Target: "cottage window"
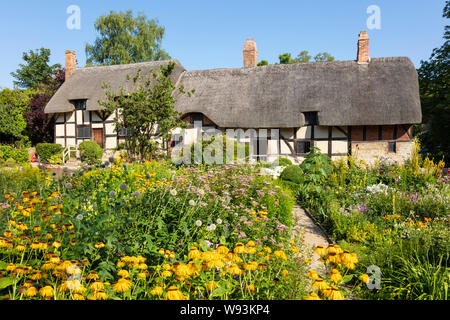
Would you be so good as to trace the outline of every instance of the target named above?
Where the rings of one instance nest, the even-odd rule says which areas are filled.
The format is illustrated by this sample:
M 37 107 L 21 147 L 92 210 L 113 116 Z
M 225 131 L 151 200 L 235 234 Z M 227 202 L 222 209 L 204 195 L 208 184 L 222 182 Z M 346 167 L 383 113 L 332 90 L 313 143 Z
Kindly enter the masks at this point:
M 297 154 L 305 154 L 310 152 L 311 150 L 311 141 L 297 141 L 296 145 L 297 151 L 296 149 Z
M 74 100 L 73 103 L 75 105 L 75 109 L 78 110 L 86 110 L 86 104 L 87 100 L 83 99 L 85 100 Z
M 192 113 L 190 116 L 190 124 L 193 125 L 197 122 L 201 122 L 202 127 L 203 125 L 203 114 L 199 113 Z
M 318 112 L 305 112 L 303 113 L 304 117 L 305 125 L 318 125 Z
M 128 129 L 124 127 L 120 129 L 118 133 L 119 138 L 120 137 L 124 137 L 128 136 Z
M 389 142 L 388 145 L 388 152 L 395 153 L 396 153 L 397 149 L 396 146 L 396 142 Z
M 77 137 L 81 139 L 91 138 L 91 134 L 90 127 L 88 126 L 78 126 L 77 129 Z

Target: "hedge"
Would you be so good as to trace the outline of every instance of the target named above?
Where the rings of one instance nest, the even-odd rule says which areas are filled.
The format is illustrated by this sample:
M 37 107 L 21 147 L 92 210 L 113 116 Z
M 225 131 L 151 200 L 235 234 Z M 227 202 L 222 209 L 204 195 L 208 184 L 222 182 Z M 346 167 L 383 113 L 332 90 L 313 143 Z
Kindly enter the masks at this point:
M 39 157 L 41 161 L 43 161 L 48 162 L 51 157 L 55 155 L 58 155 L 62 153 L 63 149 L 62 145 L 53 143 L 38 143 L 36 146 L 36 153 Z

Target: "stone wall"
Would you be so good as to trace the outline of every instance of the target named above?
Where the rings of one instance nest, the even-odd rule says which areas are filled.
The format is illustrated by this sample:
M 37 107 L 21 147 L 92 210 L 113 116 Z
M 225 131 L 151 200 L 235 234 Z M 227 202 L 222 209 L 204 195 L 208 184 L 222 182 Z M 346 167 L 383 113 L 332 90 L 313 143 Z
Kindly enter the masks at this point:
M 396 141 L 396 152 L 389 152 L 389 141 L 378 141 L 356 142 L 352 143 L 352 154 L 355 158 L 359 160 L 364 160 L 368 164 L 373 165 L 376 159 L 380 160 L 387 159 L 400 163 L 400 164 L 410 158 L 412 149 L 414 145 L 414 142 L 409 140 L 410 141 Z

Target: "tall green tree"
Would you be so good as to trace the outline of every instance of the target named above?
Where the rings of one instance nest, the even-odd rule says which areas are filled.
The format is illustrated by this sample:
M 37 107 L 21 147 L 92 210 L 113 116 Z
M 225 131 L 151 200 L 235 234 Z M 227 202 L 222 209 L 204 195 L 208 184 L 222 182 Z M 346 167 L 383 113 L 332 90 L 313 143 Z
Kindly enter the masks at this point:
M 24 52 L 23 55 L 24 64 L 19 64 L 19 69 L 18 69 L 10 74 L 15 78 L 14 84 L 16 87 L 24 89 L 37 88 L 43 84 L 51 82 L 53 76 L 61 66 L 60 64 L 49 65 L 49 62 L 51 53 L 50 49 L 41 48 L 34 51 Z
M 161 66 L 159 73 L 152 70 L 151 76 L 146 77 L 142 76 L 140 70 L 132 79 L 128 76 L 126 81 L 132 81 L 133 90 L 128 90 L 122 87 L 119 94 L 111 90 L 111 85 L 105 84 L 106 94 L 106 100 L 98 103 L 111 113 L 117 111 L 118 116 L 114 119 L 117 132 L 126 129 L 127 133 L 126 142 L 126 147 L 131 156 L 138 159 L 144 159 L 156 156 L 160 150 L 160 147 L 156 141 L 169 140 L 171 132 L 174 128 L 184 126 L 180 121 L 181 113 L 175 110 L 175 103 L 174 92 L 177 90 L 170 77 L 176 65 L 173 61 L 166 66 Z M 187 93 L 189 96 L 193 91 L 185 92 L 183 87 L 179 87 L 178 90 L 181 94 Z
M 5 90 L 0 91 L 0 143 L 6 143 L 10 144 L 25 138 L 24 133 L 27 126 L 27 122 L 23 114 L 28 108 L 28 104 L 34 92 L 33 90 L 26 90 L 28 91 L 4 89 Z
M 158 21 L 153 19 L 147 19 L 146 15 L 141 13 L 134 17 L 132 11 L 122 12 L 117 13 L 112 10 L 109 14 L 99 17 L 95 24 L 95 30 L 100 34 L 92 45 L 86 44 L 87 65 L 110 65 L 134 63 L 150 61 L 164 60 L 170 58 L 166 51 L 161 48 L 161 44 L 165 31 L 164 27 L 158 25 Z
M 447 163 L 450 161 L 450 25 L 445 26 L 444 40 L 444 44 L 439 48 L 434 49 L 428 61 L 421 61 L 421 65 L 418 70 L 420 91 L 423 119 L 424 124 L 418 134 L 419 138 L 424 149 L 429 152 L 431 157 L 437 160 L 444 158 Z M 450 1 L 447 0 L 443 12 L 443 17 L 449 19 L 450 17 Z

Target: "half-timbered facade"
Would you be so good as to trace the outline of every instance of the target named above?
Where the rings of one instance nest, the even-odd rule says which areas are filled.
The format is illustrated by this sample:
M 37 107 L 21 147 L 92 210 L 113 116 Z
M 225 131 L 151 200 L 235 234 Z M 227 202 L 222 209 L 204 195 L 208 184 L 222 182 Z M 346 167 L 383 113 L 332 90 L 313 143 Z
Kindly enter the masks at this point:
M 251 138 L 243 137 L 242 142 L 251 144 L 254 157 L 270 161 L 280 156 L 290 158 L 294 161 L 300 161 L 315 146 L 333 159 L 350 155 L 372 162 L 382 157 L 401 162 L 409 157 L 412 145 L 412 124 L 421 123 L 421 110 L 416 69 L 409 58 L 368 58 L 368 33 L 361 32 L 358 42 L 357 60 L 281 65 L 256 66 L 257 56 L 256 44 L 249 38 L 244 47 L 244 68 L 188 71 L 178 62 L 171 76 L 174 83 L 188 90 L 195 89 L 195 93 L 190 97 L 183 95 L 176 96 L 176 109 L 183 114 L 182 119 L 189 124 L 182 144 L 191 144 L 201 134 L 205 134 L 210 127 L 225 133 L 230 129 L 247 131 L 253 129 Z M 55 142 L 65 146 L 77 145 L 85 140 L 94 140 L 107 151 L 112 151 L 126 136 L 126 132 L 116 132 L 113 119 L 115 115 L 106 113 L 98 102 L 105 99 L 104 83 L 109 84 L 113 90 L 129 85 L 126 81 L 126 75 L 134 76 L 140 69 L 144 75 L 151 70 L 158 70 L 165 61 L 75 69 L 71 64 L 74 60 L 74 51 L 66 51 L 66 81 L 46 106 L 45 112 L 56 115 Z M 201 123 L 201 131 L 194 127 L 194 123 Z M 173 134 L 181 134 L 178 129 Z

